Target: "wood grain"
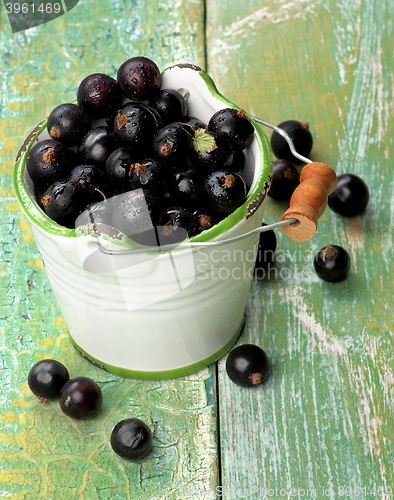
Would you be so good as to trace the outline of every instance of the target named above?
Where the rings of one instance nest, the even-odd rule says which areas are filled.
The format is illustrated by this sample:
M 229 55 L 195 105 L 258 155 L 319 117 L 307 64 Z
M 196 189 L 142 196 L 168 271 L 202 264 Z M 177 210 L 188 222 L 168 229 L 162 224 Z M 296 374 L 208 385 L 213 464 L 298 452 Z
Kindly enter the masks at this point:
M 394 373 L 392 300 L 393 292 L 393 180 L 389 150 L 393 131 L 394 71 L 392 60 L 393 2 L 369 0 L 345 2 L 280 0 L 273 2 L 225 2 L 208 2 L 207 37 L 208 68 L 222 93 L 255 115 L 276 124 L 288 119 L 308 120 L 315 140 L 311 159 L 331 165 L 337 173 L 351 172 L 361 176 L 369 186 L 371 198 L 367 211 L 361 216 L 345 219 L 328 210 L 319 222 L 318 232 L 311 241 L 297 244 L 279 233 L 275 264 L 264 275 L 257 276 L 249 297 L 247 323 L 239 343 L 259 343 L 272 359 L 273 373 L 267 384 L 250 392 L 234 386 L 226 376 L 223 359 L 219 364 L 220 416 L 223 499 L 244 498 L 381 498 L 390 493 L 394 483 L 393 444 Z M 346 281 L 335 285 L 322 282 L 315 276 L 312 260 L 319 249 L 329 243 L 342 245 L 352 256 L 352 273 Z M 265 223 L 278 221 L 287 205 L 268 200 Z
M 200 1 L 152 2 L 104 1 L 82 0 L 71 12 L 52 22 L 13 36 L 1 2 L 0 153 L 0 263 L 0 311 L 0 496 L 14 499 L 71 500 L 143 499 L 168 500 L 184 499 L 192 489 L 207 490 L 218 482 L 214 373 L 211 368 L 194 375 L 167 382 L 126 380 L 102 371 L 85 361 L 73 348 L 26 220 L 19 210 L 12 187 L 12 175 L 15 156 L 26 135 L 57 104 L 75 99 L 78 84 L 90 72 L 104 72 L 116 77 L 117 67 L 127 58 L 141 54 L 153 58 L 161 69 L 178 62 L 188 62 L 204 66 L 203 8 Z M 72 377 L 82 375 L 96 379 L 104 394 L 103 411 L 92 421 L 74 421 L 63 415 L 56 401 L 40 405 L 27 386 L 27 374 L 33 363 L 44 358 L 56 358 L 67 366 Z M 130 416 L 143 419 L 154 432 L 154 448 L 151 455 L 139 463 L 130 464 L 120 460 L 111 450 L 109 437 L 114 424 Z

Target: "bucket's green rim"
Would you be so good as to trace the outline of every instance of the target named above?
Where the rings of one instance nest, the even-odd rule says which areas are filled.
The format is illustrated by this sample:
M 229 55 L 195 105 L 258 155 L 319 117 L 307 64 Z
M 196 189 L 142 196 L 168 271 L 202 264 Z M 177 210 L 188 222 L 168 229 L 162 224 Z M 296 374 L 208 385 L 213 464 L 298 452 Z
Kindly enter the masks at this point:
M 211 228 L 197 235 L 190 238 L 191 242 L 209 241 L 222 235 L 244 219 L 253 215 L 264 200 L 269 187 L 272 170 L 271 150 L 268 139 L 257 123 L 247 114 L 248 118 L 255 128 L 255 139 L 258 144 L 259 155 L 257 160 L 260 166 L 259 175 L 252 189 L 248 194 L 246 201 L 237 209 L 226 218 Z M 55 236 L 76 237 L 76 228 L 71 229 L 61 226 L 53 221 L 42 212 L 30 194 L 24 182 L 24 172 L 29 151 L 47 125 L 47 117 L 39 123 L 26 139 L 18 154 L 15 164 L 13 176 L 14 189 L 18 203 L 27 217 L 37 226 L 45 232 Z M 210 76 L 204 71 L 199 68 L 197 72 L 214 98 L 229 107 L 238 109 L 240 108 L 220 94 Z

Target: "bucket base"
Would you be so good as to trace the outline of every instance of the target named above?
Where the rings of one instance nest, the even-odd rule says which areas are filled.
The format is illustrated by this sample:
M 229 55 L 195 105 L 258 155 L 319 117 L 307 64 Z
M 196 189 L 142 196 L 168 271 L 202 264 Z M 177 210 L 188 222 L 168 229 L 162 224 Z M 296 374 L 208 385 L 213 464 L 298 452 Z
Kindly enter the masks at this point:
M 70 336 L 76 350 L 81 356 L 96 366 L 106 371 L 125 378 L 130 378 L 144 380 L 159 380 L 176 378 L 189 375 L 209 366 L 218 360 L 231 349 L 239 337 L 244 326 L 245 320 L 243 319 L 238 329 L 230 341 L 219 350 L 208 357 L 196 363 L 190 365 L 184 366 L 170 370 L 154 371 L 148 371 L 134 370 L 115 366 L 99 360 L 89 354 L 76 343 L 74 339 Z

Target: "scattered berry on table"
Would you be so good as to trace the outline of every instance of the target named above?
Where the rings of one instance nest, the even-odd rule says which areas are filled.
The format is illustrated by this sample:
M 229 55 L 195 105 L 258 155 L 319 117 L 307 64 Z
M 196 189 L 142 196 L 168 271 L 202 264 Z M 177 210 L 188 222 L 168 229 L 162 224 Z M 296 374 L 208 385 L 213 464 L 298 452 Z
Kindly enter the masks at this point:
M 259 238 L 259 243 L 255 266 L 256 269 L 264 269 L 270 264 L 274 261 L 274 255 L 277 245 L 277 240 L 275 232 L 273 229 L 260 233 Z M 266 226 L 268 224 L 262 223 L 262 226 Z
M 28 376 L 28 384 L 30 389 L 40 400 L 42 402 L 49 400 L 57 399 L 59 396 L 60 390 L 69 379 L 69 375 L 68 371 L 64 365 L 58 361 L 51 359 L 45 359 L 36 363 L 30 370 Z
M 254 387 L 266 381 L 270 372 L 270 365 L 268 357 L 264 350 L 259 347 L 259 346 L 251 344 L 245 344 L 237 347 L 229 352 L 226 362 L 226 371 L 230 379 L 236 384 L 242 387 Z
M 273 162 L 273 169 L 271 185 L 267 195 L 274 199 L 280 201 L 290 200 L 291 196 L 293 192 L 300 182 L 300 176 L 298 170 L 292 162 L 280 159 Z
M 60 392 L 59 399 L 60 408 L 68 417 L 76 419 L 87 419 L 96 416 L 102 407 L 103 399 L 102 391 L 95 381 L 87 377 L 76 377 L 78 378 L 71 379 L 64 384 Z
M 338 180 L 335 190 L 328 196 L 328 204 L 331 210 L 340 215 L 347 217 L 355 216 L 361 214 L 366 208 L 369 202 L 369 190 L 365 181 L 355 174 L 346 173 L 338 176 Z
M 152 433 L 148 426 L 142 421 L 136 418 L 130 418 L 121 421 L 115 425 L 111 434 L 110 443 L 113 450 L 117 455 L 123 459 L 130 461 L 134 461 L 145 457 L 152 450 Z
M 351 259 L 349 254 L 343 247 L 336 245 L 327 245 L 320 250 L 316 255 L 314 261 L 314 267 L 317 274 L 323 281 L 333 283 L 345 280 L 349 273 L 351 265 Z
M 77 146 L 83 137 L 88 133 L 91 128 L 91 120 L 87 113 L 80 107 L 71 103 L 64 103 L 55 107 L 50 114 L 47 121 L 47 129 L 50 136 L 54 139 L 56 139 L 68 146 Z
M 308 156 L 312 149 L 313 143 L 313 138 L 309 128 L 309 123 L 304 123 L 294 120 L 288 120 L 279 124 L 278 127 L 286 132 L 292 140 L 296 151 L 303 156 L 308 157 Z M 285 159 L 297 165 L 303 163 L 292 154 L 287 142 L 278 132 L 274 131 L 271 136 L 271 148 L 275 156 L 279 159 Z

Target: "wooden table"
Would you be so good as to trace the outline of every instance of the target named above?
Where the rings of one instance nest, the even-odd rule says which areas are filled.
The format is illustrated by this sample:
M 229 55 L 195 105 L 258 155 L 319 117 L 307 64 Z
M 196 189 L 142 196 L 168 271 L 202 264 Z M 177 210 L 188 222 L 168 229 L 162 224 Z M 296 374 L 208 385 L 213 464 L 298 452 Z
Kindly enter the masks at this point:
M 0 139 L 1 342 L 0 347 L 0 497 L 17 499 L 90 500 L 123 499 L 166 500 L 199 499 L 333 498 L 392 499 L 394 456 L 393 244 L 394 184 L 391 159 L 394 104 L 393 24 L 394 4 L 391 0 L 351 0 L 337 3 L 330 0 L 259 1 L 219 0 L 126 1 L 82 0 L 70 12 L 47 24 L 13 35 L 1 4 Z M 267 351 L 274 369 L 268 382 L 254 390 L 244 390 L 228 381 L 224 360 L 191 376 L 167 381 L 141 381 L 119 378 L 89 364 L 74 351 L 26 220 L 17 205 L 12 185 L 13 160 L 26 134 L 57 104 L 75 99 L 78 83 L 91 72 L 104 72 L 115 76 L 118 67 L 126 58 L 143 54 L 155 60 L 161 69 L 182 61 L 204 66 L 224 95 L 254 115 L 276 124 L 289 118 L 309 122 L 315 142 L 311 157 L 331 165 L 338 174 L 349 172 L 361 176 L 369 186 L 371 198 L 365 215 L 345 219 L 327 210 L 312 241 L 295 244 L 279 231 L 275 265 L 269 277 L 254 279 L 248 300 L 246 326 L 238 343 L 257 343 Z M 57 358 L 69 367 L 71 376 L 88 375 L 100 383 L 106 404 L 97 419 L 79 422 L 65 418 L 56 402 L 40 405 L 27 386 L 27 373 L 34 362 L 45 357 Z M 127 416 L 140 417 L 154 430 L 154 450 L 142 463 L 128 464 L 118 460 L 108 444 L 112 426 Z M 353 258 L 350 278 L 338 284 L 323 283 L 315 274 L 312 262 L 315 253 L 328 243 L 343 245 Z M 268 199 L 264 221 L 276 222 L 288 205 Z

